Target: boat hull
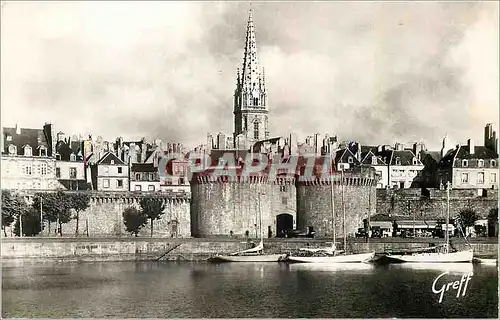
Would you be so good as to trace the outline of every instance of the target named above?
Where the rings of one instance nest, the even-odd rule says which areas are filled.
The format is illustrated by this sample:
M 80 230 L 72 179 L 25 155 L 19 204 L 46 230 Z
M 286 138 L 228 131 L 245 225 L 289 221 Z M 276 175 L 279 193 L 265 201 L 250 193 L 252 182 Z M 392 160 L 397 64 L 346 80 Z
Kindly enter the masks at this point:
M 224 255 L 216 256 L 210 259 L 211 261 L 226 262 L 278 262 L 283 261 L 286 256 L 285 254 L 266 254 L 262 255 Z
M 389 259 L 400 262 L 414 262 L 437 263 L 445 263 L 468 262 L 472 262 L 473 258 L 473 250 L 467 250 L 465 251 L 461 251 L 450 253 L 424 253 L 409 255 L 386 255 Z
M 288 260 L 292 262 L 309 263 L 357 263 L 368 262 L 375 257 L 375 251 L 370 253 L 356 254 L 340 255 L 336 256 L 314 257 L 300 257 L 288 256 Z

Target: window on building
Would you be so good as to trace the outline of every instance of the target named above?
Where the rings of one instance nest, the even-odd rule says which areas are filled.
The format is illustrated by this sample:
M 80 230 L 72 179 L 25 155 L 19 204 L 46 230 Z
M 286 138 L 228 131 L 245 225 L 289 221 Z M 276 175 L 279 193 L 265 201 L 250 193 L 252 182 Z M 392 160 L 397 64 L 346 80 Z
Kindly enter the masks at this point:
M 60 168 L 56 168 L 56 178 L 60 178 L 61 176 L 61 172 Z
M 287 205 L 287 197 L 282 197 L 282 205 Z
M 351 164 L 355 161 L 354 160 L 352 156 L 349 156 L 348 159 L 348 163 Z
M 256 122 L 254 122 L 254 139 L 259 139 L 259 124 L 256 120 Z
M 78 190 L 78 182 L 76 181 L 70 181 L 70 190 Z
M 479 161 L 478 159 L 478 167 L 484 167 L 484 160 L 480 159 Z
M 253 98 L 253 104 L 254 106 L 258 106 L 259 102 L 259 98 Z
M 47 156 L 47 149 L 45 147 L 41 147 L 39 150 L 39 156 Z
M 469 181 L 469 174 L 467 173 L 462 173 L 462 183 L 468 183 Z
M 122 173 L 123 169 L 122 167 L 118 167 L 118 173 Z
M 24 149 L 24 156 L 32 156 L 32 148 L 29 146 L 25 146 Z
M 185 181 L 184 182 L 184 178 L 180 177 L 182 178 L 179 178 L 179 183 L 180 185 L 184 185 Z
M 103 173 L 106 175 L 110 174 L 109 173 L 109 167 L 103 167 Z
M 377 157 L 376 156 L 372 156 L 371 161 L 372 165 L 376 165 L 377 163 Z
M 135 185 L 135 191 L 142 191 L 142 189 L 141 185 Z
M 491 183 L 495 183 L 497 182 L 496 173 L 491 173 L 490 177 L 490 181 Z
M 495 167 L 496 165 L 496 161 L 495 160 L 491 160 L 491 167 Z
M 71 154 L 70 157 L 70 161 L 72 162 L 76 161 L 76 155 L 75 154 Z
M 46 175 L 47 173 L 47 165 L 46 163 L 42 163 L 40 166 L 40 171 L 41 175 Z
M 149 173 L 149 181 L 154 181 L 155 179 L 154 173 Z
M 413 165 L 418 165 L 418 161 L 417 158 L 414 157 L 412 161 Z
M 110 180 L 108 179 L 103 179 L 103 188 L 109 188 L 110 186 Z
M 155 191 L 155 186 L 153 185 L 148 185 L 148 191 Z
M 286 187 L 287 186 L 284 185 L 280 186 L 280 192 L 286 192 L 287 190 L 286 191 Z
M 70 179 L 76 179 L 77 177 L 77 169 L 73 167 L 71 167 L 70 170 Z
M 116 164 L 115 163 L 114 160 L 111 160 L 110 163 L 112 165 Z
M 484 172 L 479 172 L 477 175 L 477 183 L 479 184 L 483 184 L 484 182 Z
M 468 165 L 468 161 L 466 160 L 462 160 L 462 167 L 467 167 Z
M 26 175 L 32 175 L 32 168 L 31 164 L 29 164 L 25 166 L 25 170 L 24 171 Z
M 12 155 L 18 154 L 17 153 L 17 147 L 13 145 L 10 145 L 8 151 L 9 149 L 9 154 Z
M 123 180 L 121 179 L 117 179 L 117 187 L 119 188 L 123 187 Z
M 60 154 L 56 154 L 56 160 L 61 160 L 61 155 Z
M 139 181 L 141 180 L 141 174 L 140 173 L 136 173 L 135 176 L 136 180 Z
M 6 137 L 6 141 L 12 141 L 12 136 L 11 135 L 7 135 Z
M 400 157 L 396 157 L 395 162 L 396 165 L 401 165 L 401 162 Z

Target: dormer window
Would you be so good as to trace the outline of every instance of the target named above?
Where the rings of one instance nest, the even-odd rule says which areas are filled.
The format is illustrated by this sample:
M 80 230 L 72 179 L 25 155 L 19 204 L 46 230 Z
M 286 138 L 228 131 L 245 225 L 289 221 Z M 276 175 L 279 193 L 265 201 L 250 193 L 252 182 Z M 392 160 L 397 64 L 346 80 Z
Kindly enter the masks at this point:
M 412 161 L 413 163 L 413 165 L 418 165 L 418 159 L 414 157 Z
M 43 157 L 47 156 L 47 149 L 45 147 L 41 147 L 39 150 L 39 156 L 45 156 Z
M 75 154 L 71 154 L 70 157 L 70 161 L 72 161 L 72 162 L 76 161 L 76 155 Z
M 24 156 L 32 156 L 32 148 L 29 146 L 25 146 L 24 149 Z
M 484 160 L 480 159 L 479 161 L 478 159 L 478 167 L 484 167 Z
M 491 160 L 491 167 L 495 167 L 496 165 L 496 161 L 495 160 Z
M 400 157 L 396 157 L 395 162 L 396 165 L 401 165 L 401 162 Z
M 57 153 L 55 156 L 56 158 L 56 160 L 61 160 L 61 155 Z
M 462 167 L 467 167 L 468 165 L 468 161 L 466 160 L 462 160 Z
M 12 136 L 11 135 L 7 135 L 6 137 L 6 141 L 12 141 Z
M 371 161 L 372 159 L 372 165 L 376 165 L 377 163 L 377 157 L 376 156 L 372 156 Z
M 351 164 L 355 161 L 354 160 L 352 156 L 349 156 L 348 159 L 348 163 Z
M 110 163 L 112 165 L 116 164 L 115 163 L 114 160 L 111 160 Z
M 9 154 L 12 155 L 16 155 L 17 153 L 17 147 L 13 145 L 10 145 L 8 149 L 9 150 Z

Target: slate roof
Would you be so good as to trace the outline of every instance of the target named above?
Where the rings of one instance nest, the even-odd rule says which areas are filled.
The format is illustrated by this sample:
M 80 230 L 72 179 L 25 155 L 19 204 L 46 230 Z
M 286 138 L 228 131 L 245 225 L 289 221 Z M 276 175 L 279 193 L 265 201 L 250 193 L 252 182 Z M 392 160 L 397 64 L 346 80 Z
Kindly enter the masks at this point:
M 441 153 L 438 151 L 428 151 L 423 153 L 429 156 L 434 160 L 437 162 L 439 162 L 441 159 Z
M 376 154 L 371 151 L 367 151 L 369 152 L 362 153 L 362 159 L 361 163 L 367 165 L 386 165 L 381 156 L 377 156 Z M 376 164 L 372 164 L 372 157 L 375 156 L 377 157 L 377 162 Z
M 458 146 L 458 148 L 451 150 L 441 159 L 439 163 L 440 167 L 446 166 L 453 165 L 455 158 L 460 159 L 497 159 L 499 155 L 487 147 L 481 146 L 474 146 L 474 154 L 470 154 L 469 148 L 466 144 L 465 146 Z
M 392 151 L 391 165 L 396 165 L 396 160 L 399 156 L 400 161 L 400 165 L 413 165 L 413 158 L 415 157 L 414 153 L 411 150 L 395 151 L 396 150 Z M 419 166 L 423 164 L 417 159 Z
M 109 152 L 108 152 L 103 155 L 103 156 L 98 162 L 97 164 L 99 165 L 104 164 L 111 165 L 111 160 L 115 161 L 114 162 L 114 165 L 125 165 L 125 163 L 115 155 L 113 153 Z
M 2 153 L 7 154 L 9 153 L 8 148 L 11 145 L 15 145 L 17 148 L 17 155 L 24 155 L 24 146 L 29 145 L 32 149 L 32 154 L 38 157 L 38 153 L 37 149 L 39 146 L 43 146 L 48 149 L 49 145 L 45 136 L 43 129 L 35 129 L 21 128 L 20 134 L 16 134 L 16 128 L 3 128 L 4 142 L 4 150 L 2 150 Z M 9 135 L 12 139 L 11 141 L 6 141 Z M 49 150 L 47 150 L 47 154 L 49 154 Z
M 58 141 L 56 145 L 56 152 L 61 156 L 61 160 L 64 161 L 70 161 L 70 155 L 73 154 L 76 156 L 78 161 L 83 161 L 83 142 L 81 141 L 72 141 L 68 144 L 67 142 L 63 141 Z
M 337 150 L 335 157 L 335 163 L 349 163 L 348 161 L 350 155 L 353 159 L 353 164 L 359 164 L 359 162 L 354 154 L 348 149 Z
M 484 146 L 475 146 L 474 149 L 474 154 L 470 154 L 469 151 L 469 147 L 465 145 L 466 146 L 460 146 L 458 153 L 455 158 L 462 159 L 494 159 L 498 158 L 498 154 L 495 153 L 495 152 L 488 148 Z

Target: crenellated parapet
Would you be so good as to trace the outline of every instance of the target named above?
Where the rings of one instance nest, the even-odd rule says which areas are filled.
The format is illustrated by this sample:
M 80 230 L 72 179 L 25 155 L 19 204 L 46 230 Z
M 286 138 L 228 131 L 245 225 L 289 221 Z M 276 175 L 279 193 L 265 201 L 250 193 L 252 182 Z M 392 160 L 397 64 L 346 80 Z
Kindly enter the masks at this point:
M 302 180 L 299 179 L 297 183 L 304 186 L 329 186 L 332 184 L 335 186 L 343 186 L 341 185 L 348 186 L 371 186 L 373 187 L 377 185 L 377 180 L 372 178 L 356 177 L 341 177 L 338 175 L 330 177 L 324 177 L 312 179 Z
M 148 198 L 161 199 L 165 203 L 189 203 L 191 200 L 191 193 L 181 190 L 177 191 L 155 192 L 117 192 L 109 191 L 111 192 L 101 191 L 65 191 L 66 194 L 75 194 L 82 193 L 90 195 L 90 204 L 116 203 L 119 204 L 137 204 L 144 198 Z M 53 193 L 58 192 L 53 190 L 18 190 L 18 194 L 25 197 L 27 202 L 31 203 L 36 194 L 41 193 Z

